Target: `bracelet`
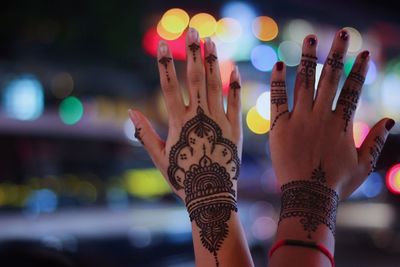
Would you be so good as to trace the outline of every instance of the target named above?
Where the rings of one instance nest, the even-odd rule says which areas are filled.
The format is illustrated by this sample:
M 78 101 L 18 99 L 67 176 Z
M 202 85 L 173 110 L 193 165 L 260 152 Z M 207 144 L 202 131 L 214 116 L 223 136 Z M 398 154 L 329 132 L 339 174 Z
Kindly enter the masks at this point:
M 297 246 L 309 248 L 317 250 L 324 254 L 329 260 L 332 266 L 333 267 L 335 266 L 334 258 L 332 254 L 323 244 L 319 244 L 315 242 L 311 241 L 284 239 L 286 240 L 281 240 L 276 242 L 274 246 L 271 249 L 269 253 L 269 258 L 271 258 L 275 251 L 281 247 L 284 246 Z

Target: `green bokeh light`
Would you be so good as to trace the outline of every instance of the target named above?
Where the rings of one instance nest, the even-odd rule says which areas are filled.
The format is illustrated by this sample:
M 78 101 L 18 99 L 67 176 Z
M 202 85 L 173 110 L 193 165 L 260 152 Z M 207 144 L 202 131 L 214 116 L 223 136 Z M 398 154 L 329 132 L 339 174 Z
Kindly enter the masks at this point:
M 348 76 L 354 64 L 355 60 L 355 58 L 353 57 L 351 57 L 347 59 L 344 64 L 344 72 L 346 76 Z
M 64 123 L 68 125 L 72 125 L 76 123 L 82 118 L 84 111 L 83 105 L 81 101 L 77 98 L 72 96 L 64 99 L 61 103 L 59 109 L 59 114 L 61 119 Z

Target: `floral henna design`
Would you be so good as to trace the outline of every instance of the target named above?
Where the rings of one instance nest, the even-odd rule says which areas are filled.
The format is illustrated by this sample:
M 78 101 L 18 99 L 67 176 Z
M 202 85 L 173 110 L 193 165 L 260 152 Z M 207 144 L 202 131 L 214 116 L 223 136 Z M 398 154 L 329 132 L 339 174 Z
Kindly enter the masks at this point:
M 144 143 L 141 136 L 141 132 L 142 128 L 135 128 L 134 138 L 135 137 L 143 146 L 144 144 Z
M 241 89 L 241 88 L 240 84 L 236 81 L 235 81 L 231 83 L 230 84 L 229 86 L 232 91 L 233 89 L 234 97 L 236 97 L 236 91 L 240 89 Z
M 344 69 L 343 68 L 343 55 L 342 55 L 338 53 L 333 53 L 332 56 L 327 59 L 327 64 L 330 65 L 333 71 L 338 70 Z
M 310 81 L 310 80 L 314 81 L 315 79 L 315 74 L 317 63 L 316 64 L 317 59 L 318 58 L 314 56 L 309 54 L 302 54 L 301 67 L 300 71 L 300 75 L 304 76 L 305 78 L 306 89 L 308 89 Z
M 200 47 L 197 43 L 193 43 L 189 45 L 189 48 L 192 53 L 193 59 L 195 62 L 196 60 L 196 53 L 200 48 Z
M 311 234 L 317 231 L 319 225 L 324 224 L 330 229 L 333 235 L 335 235 L 336 216 L 339 200 L 338 194 L 333 190 L 326 186 L 326 176 L 321 164 L 312 173 L 311 180 L 298 180 L 287 183 L 281 187 L 282 193 L 282 203 L 279 223 L 286 218 L 300 217 L 300 222 L 307 233 L 307 237 L 310 239 L 312 238 Z
M 215 55 L 211 54 L 205 58 L 207 63 L 209 64 L 209 69 L 211 74 L 213 71 L 213 66 L 214 62 L 218 59 L 217 58 Z
M 369 174 L 373 172 L 375 170 L 378 159 L 381 152 L 383 148 L 385 142 L 383 138 L 379 136 L 376 136 L 374 140 L 375 141 L 374 145 L 370 148 L 370 153 L 371 159 L 370 161 L 371 169 L 369 173 Z
M 238 157 L 237 147 L 234 143 L 222 136 L 222 132 L 219 125 L 206 115 L 201 107 L 198 107 L 196 116 L 190 120 L 184 125 L 180 136 L 180 140 L 172 147 L 169 156 L 169 161 L 168 176 L 171 184 L 177 190 L 183 189 L 185 193 L 185 201 L 191 221 L 195 221 L 196 225 L 200 228 L 200 236 L 202 244 L 215 258 L 216 266 L 219 266 L 218 256 L 217 254 L 224 240 L 229 234 L 228 223 L 232 212 L 237 212 L 236 194 L 232 180 L 236 180 L 239 175 L 239 171 L 240 161 Z
M 170 63 L 172 59 L 171 57 L 162 57 L 159 61 L 159 63 L 163 65 L 165 69 L 166 73 L 167 81 L 170 82 L 170 78 L 168 70 L 168 63 Z

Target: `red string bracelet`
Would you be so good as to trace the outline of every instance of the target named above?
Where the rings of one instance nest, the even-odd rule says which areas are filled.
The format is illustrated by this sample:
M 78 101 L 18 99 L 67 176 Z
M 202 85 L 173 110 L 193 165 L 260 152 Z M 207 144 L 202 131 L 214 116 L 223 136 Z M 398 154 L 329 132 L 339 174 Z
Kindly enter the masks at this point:
M 277 241 L 271 249 L 269 253 L 269 258 L 271 258 L 275 251 L 281 247 L 284 246 L 297 246 L 309 248 L 317 250 L 324 254 L 329 260 L 332 266 L 333 267 L 335 266 L 334 259 L 333 255 L 332 254 L 325 246 L 321 244 L 317 244 L 316 242 L 310 241 L 297 240 L 285 239 L 287 240 L 283 240 Z

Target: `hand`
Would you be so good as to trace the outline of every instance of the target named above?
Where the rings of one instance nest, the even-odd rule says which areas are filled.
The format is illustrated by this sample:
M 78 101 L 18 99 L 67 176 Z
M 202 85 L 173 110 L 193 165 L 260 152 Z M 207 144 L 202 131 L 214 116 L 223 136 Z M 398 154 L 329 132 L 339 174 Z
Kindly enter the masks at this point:
M 335 110 L 331 109 L 342 72 L 343 62 L 349 42 L 349 34 L 344 30 L 339 30 L 335 37 L 328 57 L 324 65 L 315 98 L 314 96 L 317 38 L 313 35 L 309 35 L 304 39 L 301 63 L 298 68 L 294 91 L 295 93 L 293 110 L 289 112 L 285 82 L 285 67 L 282 62 L 278 62 L 273 70 L 271 81 L 271 117 L 270 146 L 273 165 L 279 182 L 282 186 L 283 195 L 282 200 L 281 221 L 289 218 L 300 217 L 302 226 L 308 238 L 312 238 L 312 233 L 317 231 L 320 225 L 324 224 L 334 233 L 335 227 L 336 211 L 339 199 L 345 199 L 361 184 L 373 169 L 390 130 L 394 126 L 394 121 L 390 119 L 383 119 L 374 126 L 359 149 L 355 147 L 353 136 L 353 120 L 358 101 L 368 68 L 369 52 L 364 50 L 357 57 L 354 65 L 341 91 Z
M 137 137 L 141 142 L 150 155 L 153 161 L 170 185 L 172 189 L 184 202 L 188 210 L 191 220 L 199 230 L 202 244 L 212 255 L 218 265 L 217 253 L 228 235 L 228 223 L 232 214 L 237 211 L 236 196 L 242 146 L 242 132 L 240 94 L 240 79 L 237 67 L 232 71 L 230 81 L 230 90 L 228 96 L 227 112 L 225 113 L 223 106 L 222 86 L 215 44 L 210 39 L 206 39 L 204 47 L 205 62 L 203 63 L 198 32 L 189 28 L 187 36 L 187 71 L 189 98 L 189 104 L 185 107 L 177 78 L 171 53 L 166 43 L 161 40 L 158 50 L 158 62 L 161 84 L 169 116 L 169 128 L 167 140 L 163 141 L 154 130 L 147 119 L 138 111 L 131 110 L 129 114 L 136 128 Z

